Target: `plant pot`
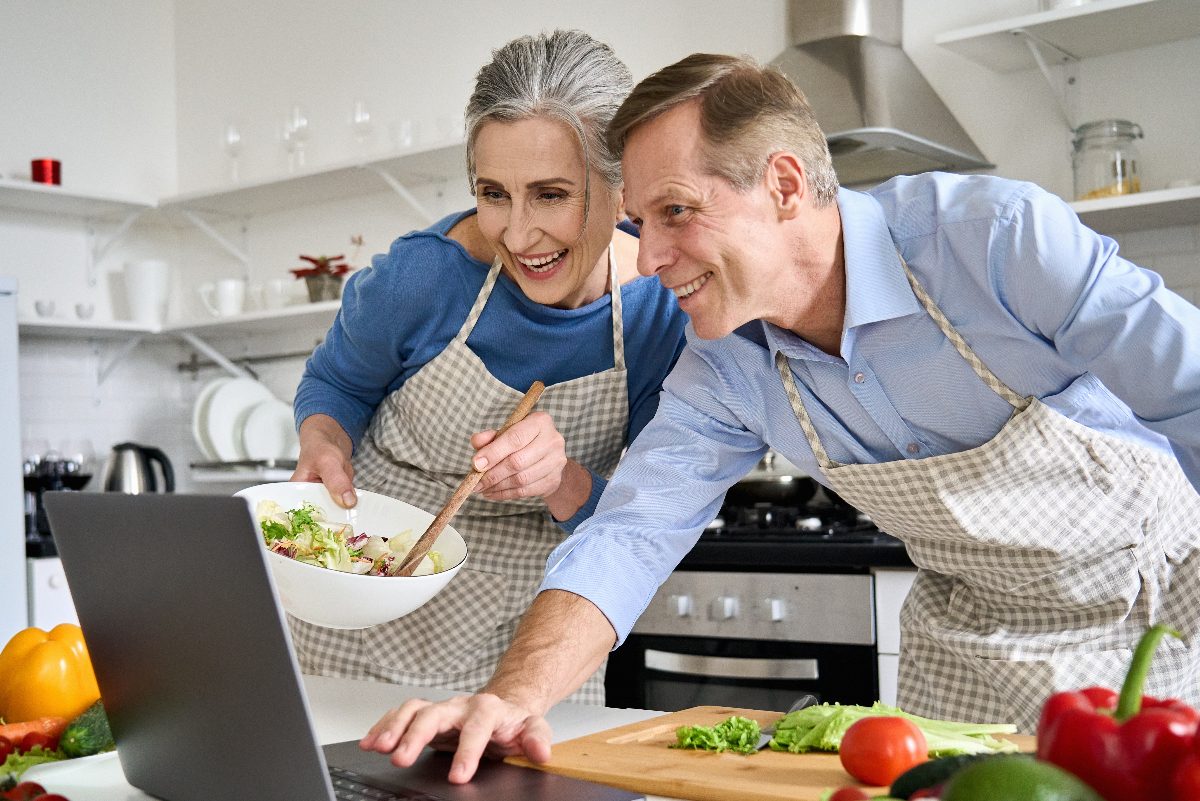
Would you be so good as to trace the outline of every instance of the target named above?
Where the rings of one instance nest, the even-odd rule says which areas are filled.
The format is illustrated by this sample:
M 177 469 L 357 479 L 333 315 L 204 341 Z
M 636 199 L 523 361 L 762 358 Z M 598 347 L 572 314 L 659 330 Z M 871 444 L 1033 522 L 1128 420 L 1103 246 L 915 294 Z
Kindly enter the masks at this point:
M 340 299 L 343 277 L 331 274 L 315 275 L 305 276 L 305 281 L 310 302 L 319 302 Z

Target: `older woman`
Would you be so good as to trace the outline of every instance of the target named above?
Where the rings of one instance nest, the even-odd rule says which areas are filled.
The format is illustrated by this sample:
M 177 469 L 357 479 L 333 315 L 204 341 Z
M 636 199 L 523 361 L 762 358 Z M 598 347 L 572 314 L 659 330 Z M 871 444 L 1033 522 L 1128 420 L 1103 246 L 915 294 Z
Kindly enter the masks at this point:
M 472 466 L 487 471 L 479 492 L 464 504 L 454 523 L 468 542 L 470 561 L 450 585 L 425 607 L 397 621 L 362 631 L 333 631 L 292 619 L 295 645 L 305 671 L 473 691 L 485 684 L 539 585 L 548 553 L 592 511 L 622 451 L 655 413 L 660 385 L 681 350 L 684 318 L 669 290 L 636 272 L 637 240 L 624 225 L 620 161 L 611 157 L 603 130 L 632 85 L 630 72 L 609 48 L 577 30 L 520 38 L 500 48 L 480 71 L 466 111 L 468 176 L 478 204 L 394 241 L 390 251 L 348 281 L 338 319 L 309 362 L 295 398 L 302 448 L 294 480 L 320 481 L 351 506 L 354 486 L 391 495 L 436 512 Z M 535 379 L 547 384 L 536 411 L 500 437 L 493 432 Z M 603 703 L 602 669 L 589 679 L 572 700 Z

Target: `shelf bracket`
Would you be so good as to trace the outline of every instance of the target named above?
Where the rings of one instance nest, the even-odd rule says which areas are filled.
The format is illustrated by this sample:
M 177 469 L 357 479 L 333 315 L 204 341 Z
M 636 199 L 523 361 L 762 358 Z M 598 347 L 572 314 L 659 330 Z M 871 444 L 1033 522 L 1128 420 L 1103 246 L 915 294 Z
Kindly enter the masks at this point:
M 97 283 L 96 267 L 139 217 L 147 210 L 140 209 L 130 213 L 104 242 L 99 242 L 94 224 L 90 222 L 87 230 L 92 242 L 89 254 L 90 258 L 87 267 L 87 284 L 89 288 L 95 287 Z
M 369 165 L 362 165 L 361 168 L 375 173 L 398 195 L 415 210 L 426 223 L 434 223 L 436 219 L 415 197 L 410 190 L 406 187 L 396 178 L 388 172 L 380 168 Z
M 256 378 L 250 372 L 234 363 L 209 344 L 192 333 L 187 331 L 173 332 L 179 338 L 214 362 L 236 378 Z
M 188 219 L 193 225 L 241 263 L 243 267 L 248 269 L 250 260 L 246 253 L 223 236 L 204 220 L 189 209 L 180 209 L 182 215 Z M 246 276 L 248 280 L 248 271 Z
M 120 348 L 112 355 L 107 362 L 98 366 L 97 375 L 97 385 L 103 385 L 109 376 L 124 358 L 138 346 L 145 337 L 144 335 L 137 335 L 124 342 Z
M 1029 50 L 1039 70 L 1051 89 L 1061 114 L 1071 132 L 1076 129 L 1077 105 L 1078 64 L 1080 59 L 1072 54 L 1022 28 L 1016 28 L 1009 33 L 1021 38 Z M 1046 57 L 1048 52 L 1055 65 L 1064 68 L 1061 80 L 1051 71 L 1051 66 Z

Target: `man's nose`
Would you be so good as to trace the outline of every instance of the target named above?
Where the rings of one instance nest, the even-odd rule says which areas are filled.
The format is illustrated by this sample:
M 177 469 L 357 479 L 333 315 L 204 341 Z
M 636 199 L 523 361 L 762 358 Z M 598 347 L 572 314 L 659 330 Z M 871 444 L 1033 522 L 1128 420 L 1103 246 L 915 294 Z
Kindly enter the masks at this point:
M 673 249 L 665 242 L 660 234 L 649 230 L 644 225 L 640 232 L 637 262 L 637 268 L 640 274 L 649 277 L 654 276 L 673 261 Z

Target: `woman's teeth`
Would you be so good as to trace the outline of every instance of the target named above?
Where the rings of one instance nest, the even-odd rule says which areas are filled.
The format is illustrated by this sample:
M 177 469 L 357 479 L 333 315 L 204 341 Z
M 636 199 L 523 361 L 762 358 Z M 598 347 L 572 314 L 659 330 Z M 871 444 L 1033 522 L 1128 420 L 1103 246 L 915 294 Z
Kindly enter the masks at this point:
M 552 254 L 542 257 L 534 259 L 529 259 L 521 257 L 515 257 L 520 264 L 535 273 L 541 273 L 552 269 L 554 265 L 567 251 L 564 249 Z
M 707 282 L 707 280 L 712 276 L 711 272 L 705 274 L 689 283 L 685 285 L 674 288 L 673 292 L 678 299 L 683 299 L 691 295 Z

